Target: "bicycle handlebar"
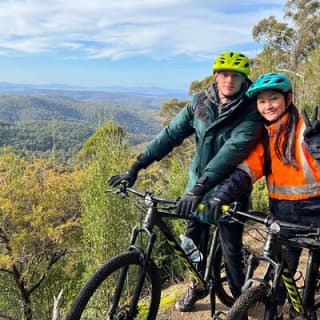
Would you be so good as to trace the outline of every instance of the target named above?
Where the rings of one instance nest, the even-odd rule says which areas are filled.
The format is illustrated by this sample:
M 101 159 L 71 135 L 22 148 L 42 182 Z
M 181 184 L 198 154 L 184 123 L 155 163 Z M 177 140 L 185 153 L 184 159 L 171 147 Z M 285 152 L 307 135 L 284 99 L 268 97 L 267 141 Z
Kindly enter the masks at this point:
M 125 182 L 121 182 L 117 190 L 107 190 L 104 192 L 111 192 L 120 195 L 125 198 L 129 197 L 128 193 L 130 193 L 137 196 L 143 200 L 143 198 L 148 206 L 148 200 L 150 203 L 164 205 L 160 208 L 158 208 L 158 212 L 164 216 L 169 217 L 173 219 L 178 219 L 191 220 L 200 221 L 199 217 L 194 216 L 191 214 L 188 216 L 182 216 L 178 215 L 174 212 L 173 212 L 176 208 L 179 199 L 169 199 L 158 196 L 153 195 L 153 193 L 146 191 L 142 191 L 128 187 Z M 204 203 L 200 203 L 197 208 L 198 211 L 203 211 L 205 207 Z
M 127 187 L 125 183 L 121 183 L 118 189 L 114 190 L 108 190 L 105 192 L 113 192 L 113 193 L 122 195 L 124 197 L 128 197 L 128 192 L 138 196 L 141 198 L 147 199 L 147 197 L 149 197 L 151 201 L 155 203 L 168 204 L 175 205 L 177 204 L 177 200 L 170 199 L 166 199 L 158 196 L 154 196 L 151 192 L 137 190 L 130 187 Z
M 233 219 L 235 221 L 239 221 L 236 216 L 241 216 L 262 224 L 269 228 L 272 224 L 276 224 L 280 226 L 280 228 L 294 229 L 301 232 L 305 232 L 300 236 L 307 237 L 320 238 L 320 227 L 310 226 L 287 222 L 278 220 L 274 218 L 269 216 L 265 217 L 261 217 L 262 211 L 256 210 L 250 210 L 245 212 L 238 210 L 239 203 L 235 202 L 231 204 L 222 204 L 220 207 L 222 212 L 223 218 Z M 122 195 L 124 197 L 128 197 L 128 192 L 133 194 L 143 199 L 151 201 L 153 203 L 158 204 L 171 205 L 170 209 L 174 210 L 179 199 L 166 199 L 162 197 L 155 196 L 150 192 L 137 190 L 127 186 L 126 183 L 121 183 L 118 189 L 114 191 L 109 190 L 105 192 L 111 192 Z M 199 218 L 194 216 L 184 217 L 179 216 L 175 214 L 171 213 L 170 216 L 189 220 L 199 220 Z M 202 203 L 197 206 L 197 211 L 202 211 L 205 209 L 205 205 Z M 169 214 L 168 212 L 165 213 Z
M 238 203 L 234 203 L 230 205 L 224 204 L 221 207 L 222 213 L 231 218 L 236 220 L 236 216 L 241 216 L 249 219 L 256 222 L 263 224 L 267 227 L 271 227 L 272 224 L 277 224 L 281 227 L 279 228 L 293 229 L 297 231 L 303 232 L 303 234 L 298 234 L 294 236 L 320 238 L 320 227 L 316 227 L 311 225 L 305 225 L 294 223 L 289 222 L 281 221 L 269 216 L 264 218 L 259 216 L 259 212 L 261 216 L 261 211 L 252 211 L 244 212 L 237 209 Z

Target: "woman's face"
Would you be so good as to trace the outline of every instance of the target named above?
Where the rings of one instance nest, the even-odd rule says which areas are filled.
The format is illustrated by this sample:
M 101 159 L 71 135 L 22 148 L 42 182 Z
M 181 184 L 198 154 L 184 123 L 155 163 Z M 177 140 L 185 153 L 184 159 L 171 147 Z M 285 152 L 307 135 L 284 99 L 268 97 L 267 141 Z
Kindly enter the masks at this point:
M 284 113 L 287 107 L 285 97 L 283 93 L 273 90 L 266 90 L 257 94 L 257 107 L 259 112 L 266 120 L 271 122 L 279 119 Z M 291 102 L 292 96 L 290 92 L 288 95 L 288 106 Z

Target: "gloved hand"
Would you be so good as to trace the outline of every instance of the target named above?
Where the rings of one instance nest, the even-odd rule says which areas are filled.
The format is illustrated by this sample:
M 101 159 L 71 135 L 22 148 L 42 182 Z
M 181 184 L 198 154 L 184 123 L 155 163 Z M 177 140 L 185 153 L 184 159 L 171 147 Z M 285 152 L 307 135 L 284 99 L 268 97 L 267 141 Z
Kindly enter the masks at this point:
M 181 199 L 179 201 L 177 205 L 176 212 L 177 215 L 186 217 L 192 214 L 192 212 L 196 210 L 198 205 L 201 201 L 204 195 L 212 186 L 210 182 L 210 179 L 206 176 L 202 176 L 198 181 L 190 192 L 186 193 L 186 195 Z
M 126 172 L 121 174 L 112 176 L 108 181 L 108 184 L 113 187 L 119 186 L 118 185 L 122 182 L 126 182 L 128 187 L 129 187 L 133 186 L 136 180 L 138 175 L 138 171 L 134 170 L 130 170 Z
M 319 162 L 320 158 L 320 120 L 317 119 L 318 115 L 318 106 L 313 109 L 312 117 L 310 121 L 308 117 L 305 110 L 302 111 L 302 115 L 306 126 L 304 133 L 303 132 L 306 147 L 307 149 L 313 157 L 315 159 Z
M 129 187 L 133 186 L 137 178 L 139 171 L 148 167 L 153 161 L 145 156 L 144 154 L 140 154 L 137 158 L 137 159 L 133 164 L 130 169 L 126 172 L 121 174 L 112 176 L 108 181 L 108 184 L 113 187 L 119 186 L 118 185 L 122 182 L 126 182 L 128 187 Z
M 218 219 L 220 215 L 220 207 L 221 205 L 227 203 L 221 200 L 223 199 L 221 199 L 216 197 L 212 197 L 209 201 L 209 207 L 211 214 L 212 223 L 217 223 Z
M 303 111 L 302 109 L 302 114 L 305 124 L 306 127 L 304 132 L 303 134 L 305 139 L 309 139 L 316 135 L 320 133 L 320 120 L 317 119 L 318 115 L 318 107 L 315 107 L 313 110 L 312 117 L 310 121 L 306 113 L 305 108 Z
M 181 199 L 180 199 L 177 205 L 176 212 L 176 214 L 180 216 L 187 217 L 194 211 L 196 210 L 197 206 L 201 201 L 202 200 L 202 196 L 198 195 L 193 194 L 195 193 L 189 192 Z

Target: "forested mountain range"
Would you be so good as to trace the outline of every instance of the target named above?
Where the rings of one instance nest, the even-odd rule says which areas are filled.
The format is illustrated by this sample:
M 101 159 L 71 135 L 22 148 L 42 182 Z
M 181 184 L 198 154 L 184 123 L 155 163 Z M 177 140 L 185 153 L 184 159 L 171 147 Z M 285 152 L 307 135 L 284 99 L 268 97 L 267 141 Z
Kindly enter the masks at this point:
M 52 154 L 64 161 L 73 157 L 81 147 L 83 143 L 97 128 L 111 119 L 127 131 L 134 144 L 142 143 L 150 139 L 161 127 L 159 115 L 161 104 L 169 98 L 169 93 L 155 91 L 155 93 L 117 92 L 96 91 L 55 86 L 51 87 L 43 87 L 20 85 L 12 85 L 0 83 L 0 147 L 9 146 L 19 153 L 26 155 L 36 154 L 38 156 Z

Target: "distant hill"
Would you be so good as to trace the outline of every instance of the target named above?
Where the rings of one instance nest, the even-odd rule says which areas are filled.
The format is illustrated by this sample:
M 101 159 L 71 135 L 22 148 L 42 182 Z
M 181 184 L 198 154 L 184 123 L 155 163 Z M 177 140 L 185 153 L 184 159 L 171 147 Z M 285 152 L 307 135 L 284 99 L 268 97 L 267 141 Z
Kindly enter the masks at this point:
M 95 131 L 98 126 L 102 125 L 111 119 L 126 130 L 135 144 L 143 143 L 147 141 L 161 129 L 161 123 L 159 113 L 162 102 L 174 97 L 168 93 L 158 91 L 154 94 L 131 92 L 116 92 L 112 92 L 88 90 L 78 90 L 57 85 L 45 87 L 0 83 L 0 146 L 10 146 L 20 152 L 22 149 L 25 154 L 34 153 L 42 153 L 47 154 L 53 151 L 61 157 L 67 159 L 74 156 L 81 147 L 84 141 Z
M 34 96 L 0 95 L 0 120 L 7 122 L 17 122 L 45 120 L 68 121 L 78 122 L 92 127 L 96 127 L 103 124 L 108 120 L 112 119 L 119 125 L 126 129 L 127 133 L 140 134 L 153 134 L 161 128 L 158 115 L 160 108 L 150 107 L 146 102 L 146 106 L 140 101 L 126 99 L 120 104 L 114 102 L 94 101 L 79 101 L 61 97 L 57 98 L 45 96 Z
M 121 96 L 149 97 L 150 98 L 165 100 L 175 97 L 176 98 L 183 99 L 187 98 L 188 94 L 187 90 L 153 87 L 122 87 L 118 86 L 100 87 L 89 87 L 69 86 L 61 84 L 47 84 L 43 85 L 21 84 L 17 84 L 4 82 L 0 82 L 0 94 L 9 94 L 36 95 L 45 94 L 54 95 L 62 93 L 64 97 L 73 95 L 75 99 L 83 100 L 81 98 L 88 99 L 109 100 L 110 97 Z

